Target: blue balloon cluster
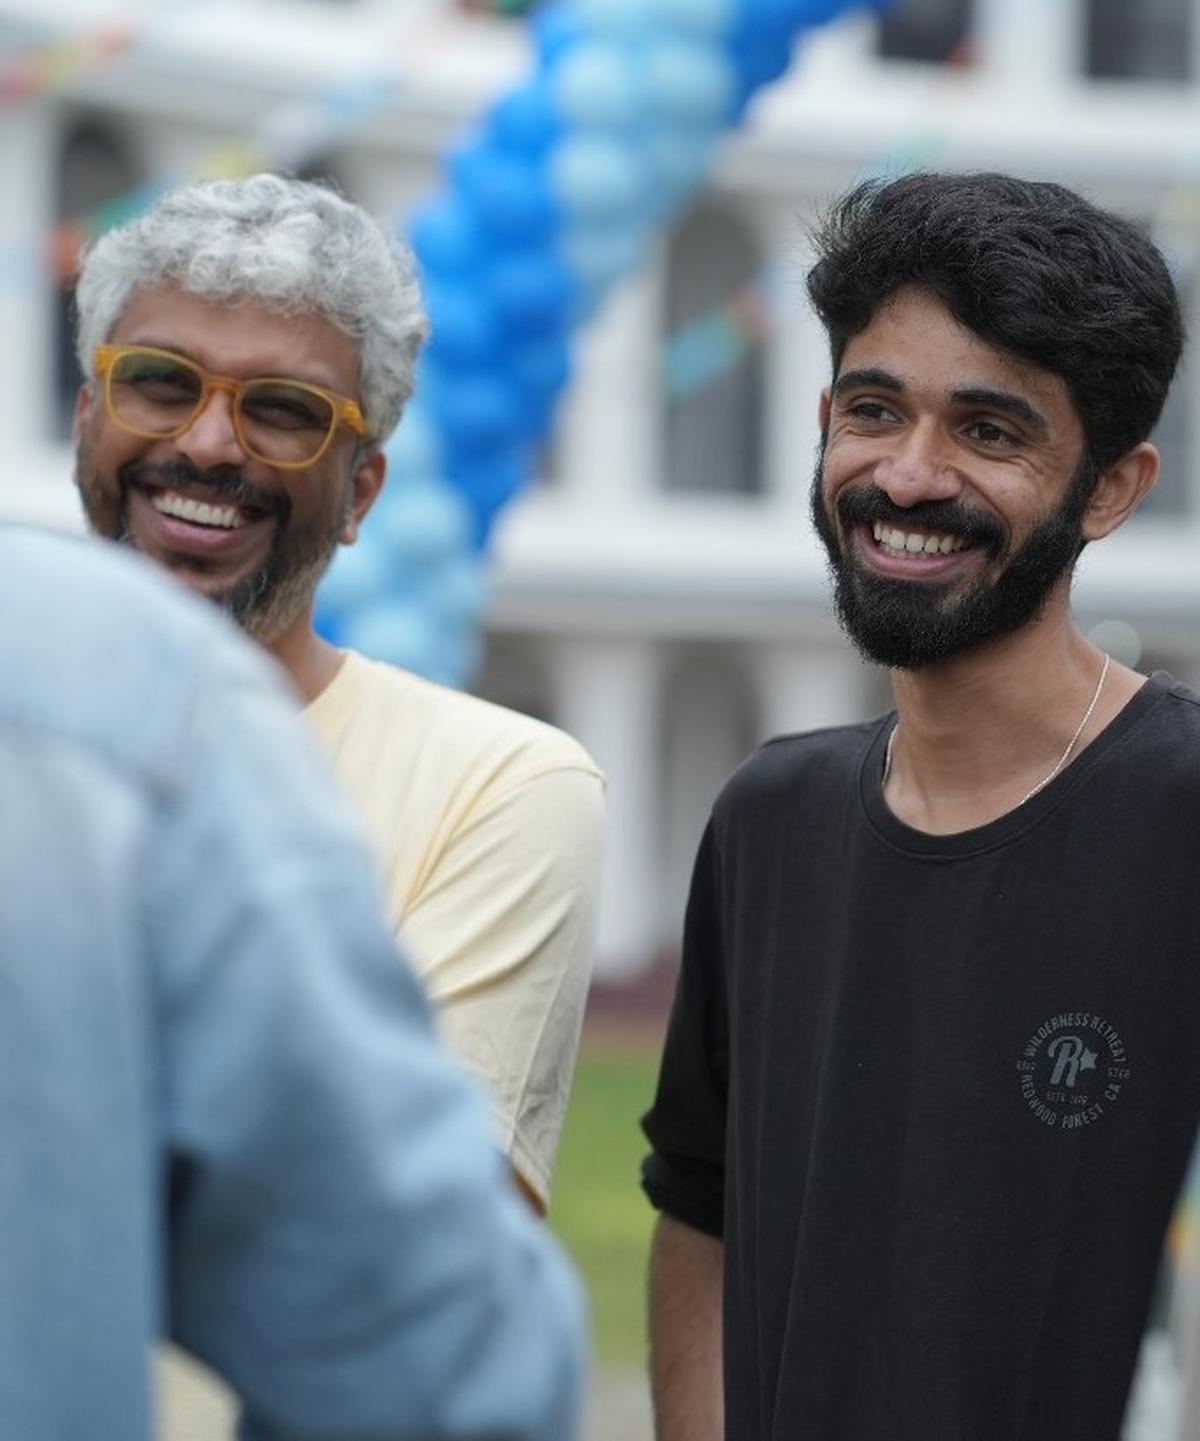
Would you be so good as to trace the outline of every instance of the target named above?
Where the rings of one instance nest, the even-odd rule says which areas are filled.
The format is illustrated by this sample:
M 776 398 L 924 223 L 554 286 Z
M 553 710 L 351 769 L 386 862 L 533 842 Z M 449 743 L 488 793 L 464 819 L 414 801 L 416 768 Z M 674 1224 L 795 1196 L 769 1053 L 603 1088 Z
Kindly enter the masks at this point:
M 433 330 L 418 367 L 415 398 L 389 452 L 389 483 L 355 550 L 341 555 L 321 593 L 323 627 L 347 643 L 455 684 L 469 676 L 484 599 L 482 552 L 497 513 L 525 482 L 533 449 L 549 435 L 555 403 L 571 377 L 570 332 L 589 316 L 614 282 L 638 268 L 648 243 L 692 197 L 707 174 L 717 137 L 741 118 L 754 92 L 785 73 L 797 35 L 852 8 L 882 8 L 880 0 L 557 0 L 533 13 L 536 66 L 524 82 L 489 108 L 474 131 L 445 157 L 441 190 L 408 220 L 407 230 L 421 273 Z

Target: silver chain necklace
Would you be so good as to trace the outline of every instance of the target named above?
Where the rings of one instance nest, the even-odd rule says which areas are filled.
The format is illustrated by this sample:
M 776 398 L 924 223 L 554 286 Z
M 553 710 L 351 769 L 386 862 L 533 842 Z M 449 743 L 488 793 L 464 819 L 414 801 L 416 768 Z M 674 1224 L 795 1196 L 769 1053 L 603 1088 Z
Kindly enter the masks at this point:
M 1080 722 L 1066 748 L 1052 769 L 1017 802 L 1015 808 L 1026 803 L 1056 777 L 1066 764 L 1096 708 L 1110 666 L 1110 656 L 1105 652 L 1103 664 L 1095 690 Z M 885 787 L 891 773 L 894 744 L 898 728 L 898 722 L 889 735 L 886 749 L 882 783 Z

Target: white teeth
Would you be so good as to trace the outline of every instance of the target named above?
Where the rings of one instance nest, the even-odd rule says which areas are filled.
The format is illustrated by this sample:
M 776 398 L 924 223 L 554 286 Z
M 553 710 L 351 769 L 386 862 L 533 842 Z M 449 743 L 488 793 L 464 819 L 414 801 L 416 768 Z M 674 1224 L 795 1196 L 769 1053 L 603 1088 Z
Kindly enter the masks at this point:
M 891 527 L 877 520 L 873 525 L 873 535 L 880 545 L 892 551 L 905 553 L 946 554 L 959 551 L 965 547 L 966 541 L 960 537 L 932 535 L 922 532 L 907 532 Z
M 170 491 L 157 491 L 150 496 L 151 504 L 161 513 L 196 524 L 228 529 L 239 528 L 246 523 L 237 507 L 215 505 L 191 499 Z

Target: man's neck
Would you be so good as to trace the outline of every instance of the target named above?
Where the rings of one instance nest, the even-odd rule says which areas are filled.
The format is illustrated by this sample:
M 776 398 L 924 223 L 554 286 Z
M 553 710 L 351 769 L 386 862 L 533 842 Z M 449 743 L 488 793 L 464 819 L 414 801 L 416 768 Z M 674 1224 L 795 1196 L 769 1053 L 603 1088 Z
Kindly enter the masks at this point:
M 263 648 L 274 657 L 287 673 L 304 704 L 310 703 L 331 683 L 343 664 L 346 655 L 316 634 L 312 627 L 311 616 L 305 615 L 280 636 L 269 641 L 259 641 Z
M 899 718 L 886 792 L 889 806 L 902 821 L 929 833 L 946 834 L 975 828 L 1011 811 L 1054 772 L 1070 745 L 1063 767 L 1073 761 L 1127 703 L 1145 678 L 1112 662 L 1097 695 L 1105 658 L 1071 623 L 1064 605 L 1061 611 L 1002 639 L 938 665 L 892 674 Z M 1073 745 L 1072 740 L 1085 714 L 1088 718 Z

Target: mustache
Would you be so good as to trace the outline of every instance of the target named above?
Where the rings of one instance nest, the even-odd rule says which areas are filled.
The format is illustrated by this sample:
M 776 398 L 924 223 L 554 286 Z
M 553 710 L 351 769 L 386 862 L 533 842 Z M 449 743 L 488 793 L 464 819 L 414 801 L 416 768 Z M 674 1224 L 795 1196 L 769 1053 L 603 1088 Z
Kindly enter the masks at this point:
M 1006 540 L 1004 529 L 994 517 L 958 502 L 947 500 L 922 501 L 908 507 L 897 506 L 879 487 L 870 486 L 842 492 L 836 503 L 839 520 L 847 530 L 864 523 L 886 522 L 900 529 L 916 527 L 956 537 L 998 553 Z
M 285 493 L 261 488 L 248 482 L 240 468 L 233 466 L 221 466 L 202 471 L 185 458 L 178 457 L 159 463 L 131 460 L 118 470 L 118 480 L 124 494 L 131 487 L 163 487 L 186 494 L 189 490 L 203 488 L 206 494 L 215 494 L 233 504 L 285 519 L 291 510 L 290 501 Z

